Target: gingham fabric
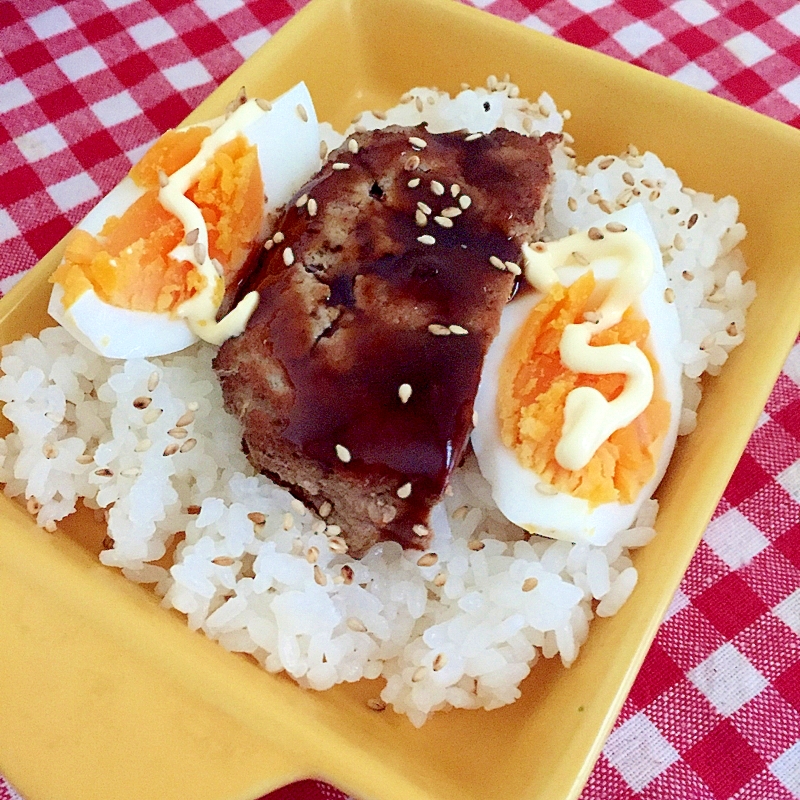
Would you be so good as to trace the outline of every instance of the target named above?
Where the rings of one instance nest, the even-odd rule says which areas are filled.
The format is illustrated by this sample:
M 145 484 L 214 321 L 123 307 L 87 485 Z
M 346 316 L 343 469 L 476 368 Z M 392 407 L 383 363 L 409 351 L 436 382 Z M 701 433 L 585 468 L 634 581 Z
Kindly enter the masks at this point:
M 780 800 L 800 797 L 800 346 L 795 345 L 745 453 L 681 585 L 583 795 L 583 800 L 642 798 Z M 0 289 L 5 291 L 73 226 L 124 174 L 160 132 L 177 123 L 303 4 L 300 0 L 88 0 L 0 2 Z M 800 127 L 800 6 L 788 0 L 621 0 L 494 0 L 473 0 L 489 12 L 664 74 Z M 307 780 L 270 795 L 270 800 L 342 800 L 343 796 L 330 786 Z M 18 795 L 0 776 L 0 800 L 17 800 Z

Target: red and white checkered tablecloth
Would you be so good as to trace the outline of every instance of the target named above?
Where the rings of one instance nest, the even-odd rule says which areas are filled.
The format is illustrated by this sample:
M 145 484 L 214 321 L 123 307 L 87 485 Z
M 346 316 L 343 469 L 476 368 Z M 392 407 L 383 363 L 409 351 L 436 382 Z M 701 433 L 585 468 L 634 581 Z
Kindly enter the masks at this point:
M 777 800 L 800 798 L 800 346 L 795 345 L 745 453 L 681 585 L 584 792 L 583 800 L 638 798 Z M 157 136 L 180 120 L 305 3 L 299 0 L 20 0 L 0 3 L 0 290 L 6 291 L 111 189 Z M 800 127 L 800 5 L 789 0 L 472 0 L 489 12 L 661 73 Z M 341 800 L 342 795 L 330 787 L 308 780 L 271 794 L 270 800 Z M 0 800 L 17 800 L 18 796 L 0 775 Z

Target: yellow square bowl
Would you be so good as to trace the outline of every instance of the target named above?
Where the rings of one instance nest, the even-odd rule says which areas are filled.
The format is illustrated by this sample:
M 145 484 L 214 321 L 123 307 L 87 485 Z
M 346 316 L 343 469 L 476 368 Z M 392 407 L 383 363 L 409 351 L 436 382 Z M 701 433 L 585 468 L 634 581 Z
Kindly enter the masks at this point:
M 658 153 L 692 188 L 738 198 L 749 234 L 743 247 L 759 292 L 748 319 L 748 339 L 706 389 L 696 432 L 681 443 L 659 496 L 662 503 L 656 540 L 633 556 L 641 579 L 631 600 L 614 619 L 597 620 L 576 664 L 568 671 L 555 662 L 540 663 L 524 683 L 522 700 L 498 711 L 440 713 L 419 731 L 393 712 L 375 713 L 365 703 L 381 689 L 376 683 L 341 686 L 324 693 L 307 692 L 188 630 L 181 616 L 161 609 L 156 597 L 98 563 L 96 556 L 103 531 L 81 516 L 53 535 L 37 529 L 20 505 L 0 497 L 0 768 L 30 800 L 245 800 L 302 777 L 319 776 L 364 800 L 462 800 L 494 798 L 573 799 L 583 786 L 707 522 L 744 447 L 798 329 L 800 309 L 800 133 L 774 121 L 637 68 L 539 34 L 448 0 L 314 0 L 190 116 L 193 121 L 213 117 L 244 84 L 251 95 L 273 97 L 301 79 L 307 82 L 321 117 L 342 129 L 357 110 L 391 106 L 412 85 L 434 85 L 447 90 L 509 72 L 527 97 L 545 90 L 573 114 L 568 126 L 581 159 L 621 151 L 630 142 Z M 1 302 L 0 340 L 7 342 L 46 326 L 47 277 L 61 257 L 62 242 Z

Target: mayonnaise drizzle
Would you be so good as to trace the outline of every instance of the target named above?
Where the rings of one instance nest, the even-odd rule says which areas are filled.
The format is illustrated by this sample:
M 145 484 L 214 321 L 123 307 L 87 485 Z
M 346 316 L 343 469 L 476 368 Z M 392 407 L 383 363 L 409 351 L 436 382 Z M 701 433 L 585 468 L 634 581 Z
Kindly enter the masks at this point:
M 576 262 L 576 252 L 596 266 L 599 261 L 610 261 L 616 268 L 616 277 L 596 314 L 598 320 L 569 325 L 565 328 L 559 347 L 562 363 L 574 372 L 593 374 L 625 374 L 626 380 L 622 392 L 610 402 L 598 391 L 590 387 L 578 387 L 567 395 L 562 433 L 555 450 L 556 461 L 565 469 L 577 470 L 586 466 L 602 443 L 615 431 L 628 425 L 646 409 L 653 396 L 654 382 L 652 369 L 646 355 L 634 344 L 617 344 L 597 347 L 589 345 L 592 336 L 617 324 L 626 310 L 646 288 L 653 274 L 653 258 L 647 242 L 635 232 L 628 230 L 613 232 L 594 228 L 551 243 L 523 247 L 526 279 L 539 291 L 549 291 L 557 277 L 556 269 Z
M 186 233 L 197 229 L 199 233 L 195 245 L 181 243 L 170 252 L 170 257 L 191 262 L 205 280 L 204 286 L 177 308 L 177 315 L 185 320 L 194 334 L 211 344 L 220 345 L 226 340 L 243 332 L 250 317 L 258 305 L 259 297 L 258 292 L 250 292 L 218 323 L 215 318 L 224 294 L 224 283 L 208 253 L 208 230 L 200 209 L 185 195 L 218 148 L 235 138 L 246 127 L 266 113 L 254 99 L 239 106 L 216 130 L 203 140 L 200 150 L 194 158 L 170 176 L 167 183 L 159 190 L 159 199 L 163 207 L 179 219 Z M 202 262 L 197 259 L 198 253 L 204 256 Z

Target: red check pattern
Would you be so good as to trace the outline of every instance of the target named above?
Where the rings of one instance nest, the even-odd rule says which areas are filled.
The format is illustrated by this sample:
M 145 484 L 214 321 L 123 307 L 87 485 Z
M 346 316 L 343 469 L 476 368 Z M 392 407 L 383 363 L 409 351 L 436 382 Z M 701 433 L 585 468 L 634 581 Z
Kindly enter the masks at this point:
M 680 798 L 756 800 L 800 798 L 800 346 L 795 345 L 748 446 L 674 600 L 583 795 L 583 800 Z M 61 238 L 117 182 L 159 133 L 177 123 L 298 9 L 305 0 L 20 0 L 0 3 L 0 291 L 5 291 Z M 790 0 L 493 0 L 472 0 L 489 12 L 661 73 L 800 127 L 800 5 Z M 313 780 L 274 792 L 268 800 L 343 800 L 341 792 Z M 0 800 L 19 800 L 14 790 L 0 777 Z

